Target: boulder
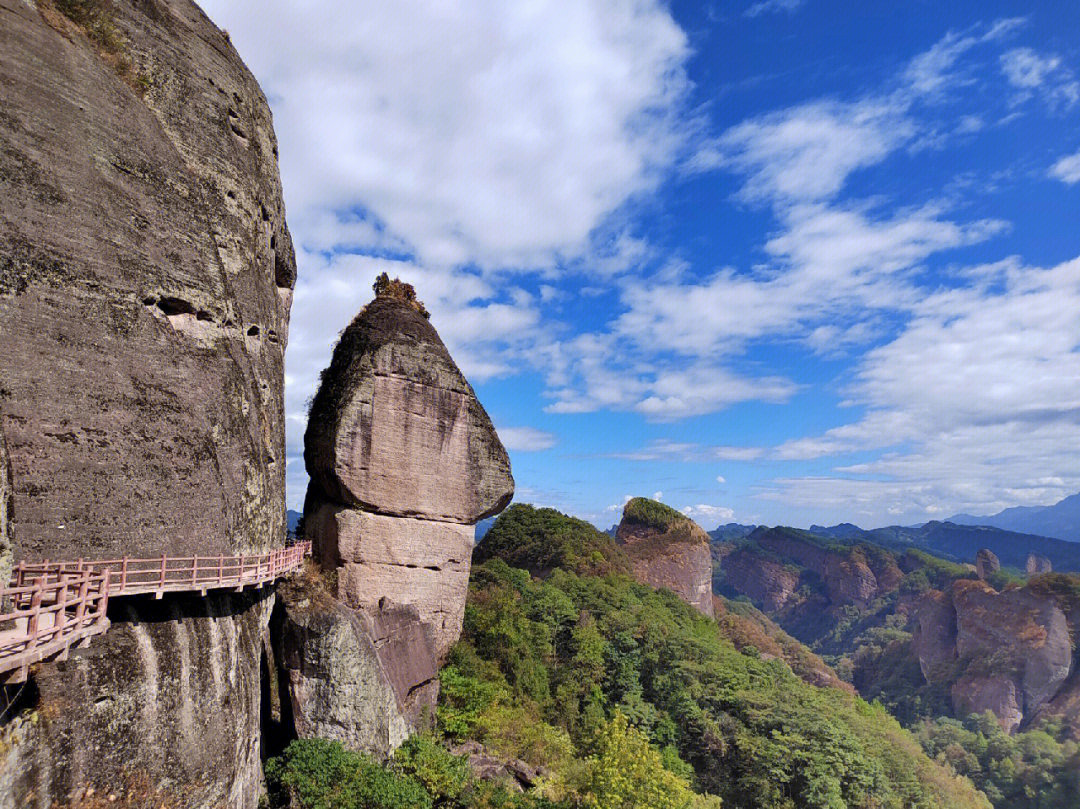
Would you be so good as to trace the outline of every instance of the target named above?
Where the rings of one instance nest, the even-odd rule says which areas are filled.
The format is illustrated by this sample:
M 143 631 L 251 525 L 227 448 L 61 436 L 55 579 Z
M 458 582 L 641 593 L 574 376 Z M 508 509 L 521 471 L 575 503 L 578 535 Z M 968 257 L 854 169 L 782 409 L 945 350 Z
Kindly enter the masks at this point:
M 365 307 L 343 332 L 313 403 L 305 436 L 305 460 L 308 472 L 324 501 L 382 514 L 470 524 L 503 510 L 514 492 L 508 457 L 489 418 L 428 319 L 407 303 L 392 297 L 378 297 Z
M 997 556 L 990 549 L 982 548 L 977 553 L 975 563 L 976 571 L 979 578 L 984 581 L 1001 569 L 1001 565 Z
M 431 640 L 412 609 L 385 602 L 369 613 L 350 609 L 327 593 L 302 586 L 281 587 L 281 606 L 274 620 L 275 657 L 287 683 L 293 731 L 302 738 L 318 737 L 336 740 L 350 748 L 384 759 L 412 732 L 433 720 L 432 706 L 437 695 L 437 669 Z
M 455 755 L 465 757 L 474 776 L 480 780 L 501 782 L 514 791 L 521 793 L 535 786 L 542 774 L 541 770 L 523 761 L 496 755 L 477 742 L 468 741 L 451 747 L 450 751 Z
M 0 0 L 0 336 L 0 428 L 8 458 L 2 520 L 16 561 L 259 552 L 284 540 L 283 357 L 296 269 L 278 175 L 276 143 L 267 99 L 227 38 L 190 0 L 66 3 Z M 8 750 L 25 767 L 17 788 L 0 793 L 0 806 L 65 803 L 85 785 L 120 790 L 131 773 L 180 794 L 185 807 L 255 808 L 259 781 L 259 638 L 270 614 L 267 600 L 232 593 L 209 600 L 117 600 L 110 606 L 111 630 L 66 662 L 44 663 L 34 675 L 43 706 L 62 706 L 58 715 Z M 103 45 L 87 36 L 100 23 L 118 35 Z

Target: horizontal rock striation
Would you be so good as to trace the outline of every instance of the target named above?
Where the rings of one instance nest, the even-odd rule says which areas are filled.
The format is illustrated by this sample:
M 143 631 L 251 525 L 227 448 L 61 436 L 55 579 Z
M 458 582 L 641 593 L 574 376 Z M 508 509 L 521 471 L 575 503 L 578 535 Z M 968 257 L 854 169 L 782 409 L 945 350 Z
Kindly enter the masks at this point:
M 450 356 L 410 286 L 383 276 L 376 283 L 376 296 L 343 332 L 314 399 L 305 436 L 305 461 L 311 479 L 305 504 L 305 530 L 321 568 L 336 577 L 335 603 L 317 624 L 291 636 L 294 640 L 283 664 L 295 678 L 291 690 L 300 735 L 315 735 L 335 726 L 334 736 L 352 748 L 385 756 L 402 738 L 387 727 L 415 729 L 433 715 L 438 686 L 433 674 L 461 633 L 476 521 L 501 511 L 514 494 L 508 456 L 482 406 Z M 348 707 L 363 704 L 365 687 L 355 674 L 359 667 L 380 679 L 377 713 Z M 381 668 L 371 664 L 371 647 L 377 650 Z M 286 614 L 302 613 L 289 601 Z M 297 661 L 317 659 L 324 661 L 301 666 Z

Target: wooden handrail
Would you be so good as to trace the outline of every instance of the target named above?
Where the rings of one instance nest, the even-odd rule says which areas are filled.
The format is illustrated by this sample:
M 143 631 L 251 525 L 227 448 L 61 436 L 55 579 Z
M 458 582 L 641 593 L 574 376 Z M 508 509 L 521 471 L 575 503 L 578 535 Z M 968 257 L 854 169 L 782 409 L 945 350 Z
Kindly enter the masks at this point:
M 178 557 L 130 558 L 95 561 L 17 563 L 8 586 L 0 586 L 0 681 L 15 682 L 24 681 L 30 664 L 58 655 L 62 660 L 73 643 L 85 643 L 108 628 L 106 613 L 109 598 L 152 593 L 159 599 L 166 592 L 202 592 L 212 589 L 258 587 L 296 571 L 311 551 L 310 542 L 299 542 L 264 554 L 208 557 Z

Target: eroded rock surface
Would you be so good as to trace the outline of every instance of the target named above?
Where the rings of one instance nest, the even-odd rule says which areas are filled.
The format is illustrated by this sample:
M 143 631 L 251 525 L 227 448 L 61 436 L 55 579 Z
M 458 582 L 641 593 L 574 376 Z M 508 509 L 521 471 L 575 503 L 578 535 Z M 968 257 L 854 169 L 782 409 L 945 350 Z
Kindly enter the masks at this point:
M 305 437 L 305 463 L 322 500 L 384 514 L 470 524 L 503 510 L 514 493 L 508 457 L 486 413 L 428 320 L 412 307 L 394 298 L 382 297 L 367 305 L 342 335 L 313 404 Z
M 305 439 L 305 459 L 311 479 L 305 505 L 305 530 L 322 569 L 336 576 L 336 605 L 317 627 L 297 636 L 286 666 L 291 671 L 306 671 L 293 663 L 313 657 L 343 661 L 366 659 L 356 633 L 363 631 L 381 660 L 381 668 L 363 668 L 383 682 L 378 694 L 392 694 L 392 703 L 380 698 L 378 716 L 396 715 L 394 728 L 416 729 L 433 712 L 437 695 L 436 669 L 461 633 L 474 537 L 473 522 L 502 510 L 514 493 L 508 457 L 487 415 L 447 351 L 410 286 L 380 276 L 375 297 L 344 331 L 314 400 Z M 334 736 L 354 749 L 385 754 L 402 740 L 400 734 L 379 729 L 365 710 L 348 707 L 362 704 L 364 687 L 347 663 L 312 665 L 291 690 L 301 735 L 318 735 L 317 728 L 339 727 Z M 297 605 L 285 604 L 291 616 Z
M 85 4 L 106 14 L 121 43 L 108 55 L 52 3 L 0 0 L 0 372 L 0 434 L 6 442 L 11 498 L 0 497 L 14 533 L 14 561 L 253 552 L 281 544 L 284 537 L 283 353 L 296 271 L 277 170 L 277 149 L 266 99 L 225 35 L 189 0 Z M 43 703 L 62 707 L 9 751 L 28 773 L 0 801 L 22 805 L 31 793 L 40 805 L 66 802 L 87 782 L 118 789 L 134 772 L 152 788 L 166 784 L 192 807 L 254 807 L 258 798 L 259 636 L 270 611 L 265 601 L 235 594 L 210 607 L 174 602 L 115 601 L 113 629 L 66 663 L 46 663 L 36 674 Z
M 10 576 L 12 561 L 12 541 L 11 516 L 13 508 L 9 465 L 5 441 L 2 431 L 0 431 L 0 581 L 7 582 Z
M 978 577 L 984 581 L 1001 569 L 1001 565 L 997 556 L 989 549 L 983 548 L 977 552 L 975 564 Z
M 689 518 L 661 504 L 641 498 L 635 498 L 626 504 L 621 521 L 616 532 L 616 541 L 622 546 L 630 560 L 636 579 L 657 588 L 667 588 L 709 617 L 714 617 L 711 589 L 712 565 L 708 534 Z M 655 512 L 661 515 L 658 519 L 651 519 L 649 515 Z
M 913 646 L 927 681 L 951 683 L 954 709 L 959 715 L 991 709 L 1009 733 L 1048 708 L 1072 677 L 1074 653 L 1068 617 L 1052 594 L 1025 587 L 998 592 L 981 580 L 955 580 L 949 593 L 927 592 L 919 606 Z M 1068 711 L 1065 698 L 1059 704 L 1061 714 Z
M 1051 560 L 1042 555 L 1034 553 L 1029 553 L 1026 560 L 1025 567 L 1026 573 L 1030 576 L 1053 572 L 1053 567 Z

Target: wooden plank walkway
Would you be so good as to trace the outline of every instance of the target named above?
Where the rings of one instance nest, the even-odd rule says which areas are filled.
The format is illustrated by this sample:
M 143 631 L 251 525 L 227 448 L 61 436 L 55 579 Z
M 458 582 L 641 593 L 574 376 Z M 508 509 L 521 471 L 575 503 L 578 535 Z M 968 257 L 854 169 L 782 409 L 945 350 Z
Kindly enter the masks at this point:
M 256 555 L 137 558 L 67 562 L 18 563 L 8 585 L 0 587 L 0 684 L 24 682 L 31 664 L 50 658 L 65 659 L 72 644 L 87 645 L 93 635 L 105 632 L 110 624 L 106 615 L 109 599 L 151 593 L 159 599 L 167 592 L 197 592 L 204 595 L 210 590 L 262 587 L 299 569 L 310 550 L 310 542 L 301 542 Z

